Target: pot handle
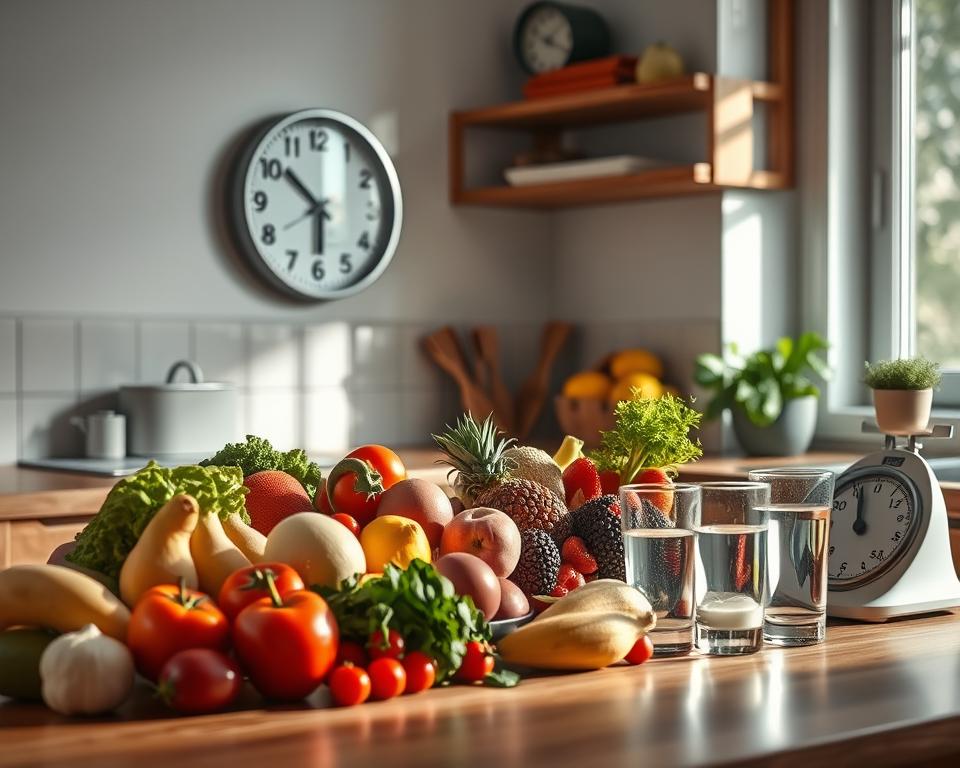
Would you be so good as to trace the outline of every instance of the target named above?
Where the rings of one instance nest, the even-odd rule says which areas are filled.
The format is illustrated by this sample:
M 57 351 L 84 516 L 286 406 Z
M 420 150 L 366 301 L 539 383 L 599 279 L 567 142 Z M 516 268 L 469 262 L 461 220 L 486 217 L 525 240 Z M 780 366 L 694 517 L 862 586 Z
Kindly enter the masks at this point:
M 173 383 L 178 371 L 182 368 L 186 370 L 190 377 L 190 383 L 203 383 L 204 379 L 203 373 L 200 367 L 195 362 L 186 360 L 181 360 L 174 363 L 169 370 L 166 380 L 167 385 Z

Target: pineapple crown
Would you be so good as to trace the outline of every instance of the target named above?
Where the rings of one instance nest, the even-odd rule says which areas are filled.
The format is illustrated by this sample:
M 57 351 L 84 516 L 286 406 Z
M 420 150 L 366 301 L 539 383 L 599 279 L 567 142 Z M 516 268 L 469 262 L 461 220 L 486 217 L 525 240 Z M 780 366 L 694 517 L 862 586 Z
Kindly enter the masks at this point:
M 431 436 L 445 456 L 437 462 L 448 464 L 451 468 L 447 476 L 458 473 L 457 481 L 466 495 L 473 497 L 489 487 L 504 482 L 510 478 L 510 473 L 518 467 L 516 461 L 503 453 L 516 441 L 512 438 L 498 439 L 500 432 L 491 414 L 480 424 L 471 413 L 467 412 L 458 419 L 454 427 L 446 426 L 446 433 Z

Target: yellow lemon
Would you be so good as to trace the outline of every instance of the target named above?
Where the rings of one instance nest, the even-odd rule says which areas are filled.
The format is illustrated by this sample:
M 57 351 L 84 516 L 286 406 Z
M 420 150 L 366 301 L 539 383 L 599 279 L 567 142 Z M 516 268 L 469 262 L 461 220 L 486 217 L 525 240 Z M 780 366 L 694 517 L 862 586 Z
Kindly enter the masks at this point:
M 563 395 L 570 399 L 590 398 L 604 400 L 608 395 L 611 388 L 612 382 L 605 374 L 594 371 L 586 371 L 575 374 L 567 379 L 563 387 Z
M 365 555 L 368 573 L 381 573 L 387 563 L 392 563 L 402 568 L 406 568 L 412 560 L 417 558 L 431 563 L 431 551 L 429 542 L 423 529 L 417 521 L 395 515 L 385 515 L 372 520 L 361 532 L 360 542 Z
M 630 400 L 636 397 L 645 398 L 656 398 L 661 396 L 663 389 L 659 381 L 651 375 L 646 373 L 632 373 L 620 379 L 611 391 L 609 398 L 609 403 L 615 403 L 624 400 Z
M 664 372 L 663 362 L 653 353 L 644 349 L 628 349 L 615 354 L 610 361 L 610 368 L 611 374 L 615 379 L 619 380 L 632 373 L 644 373 L 649 374 L 658 380 L 662 379 Z

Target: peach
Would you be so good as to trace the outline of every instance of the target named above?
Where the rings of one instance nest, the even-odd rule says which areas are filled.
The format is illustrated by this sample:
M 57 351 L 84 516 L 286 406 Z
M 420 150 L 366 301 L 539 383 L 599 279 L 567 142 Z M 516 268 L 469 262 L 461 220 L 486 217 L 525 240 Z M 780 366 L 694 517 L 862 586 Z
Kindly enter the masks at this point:
M 488 564 L 498 577 L 507 577 L 513 572 L 519 560 L 521 545 L 520 532 L 515 522 L 507 515 L 501 511 L 489 508 L 477 507 L 460 512 L 444 529 L 440 544 L 440 555 L 456 552 L 462 552 L 475 555 Z
M 453 511 L 450 500 L 439 486 L 426 480 L 414 478 L 400 481 L 382 493 L 377 511 L 377 517 L 389 515 L 403 517 L 416 521 L 425 532 L 431 548 L 438 548 L 445 526 L 453 519 Z

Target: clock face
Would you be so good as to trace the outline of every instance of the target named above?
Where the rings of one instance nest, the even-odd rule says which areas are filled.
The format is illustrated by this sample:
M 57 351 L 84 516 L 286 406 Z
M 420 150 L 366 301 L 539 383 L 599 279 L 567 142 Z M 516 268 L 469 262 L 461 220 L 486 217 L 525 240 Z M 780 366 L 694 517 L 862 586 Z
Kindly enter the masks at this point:
M 377 139 L 359 122 L 331 110 L 314 109 L 295 113 L 272 125 L 256 143 L 244 167 L 239 195 L 240 225 L 246 252 L 256 267 L 278 287 L 299 296 L 318 299 L 343 297 L 363 289 L 381 275 L 392 257 L 399 238 L 402 205 L 398 180 L 390 158 Z
M 889 569 L 908 549 L 920 522 L 919 498 L 910 480 L 903 473 L 877 467 L 867 467 L 850 473 L 837 488 L 834 498 L 831 519 L 828 573 L 831 589 L 844 589 L 856 587 L 871 581 Z
M 536 8 L 524 18 L 520 38 L 520 53 L 528 70 L 537 73 L 560 68 L 566 65 L 573 49 L 573 30 L 568 20 L 557 8 L 547 5 L 543 5 Z

